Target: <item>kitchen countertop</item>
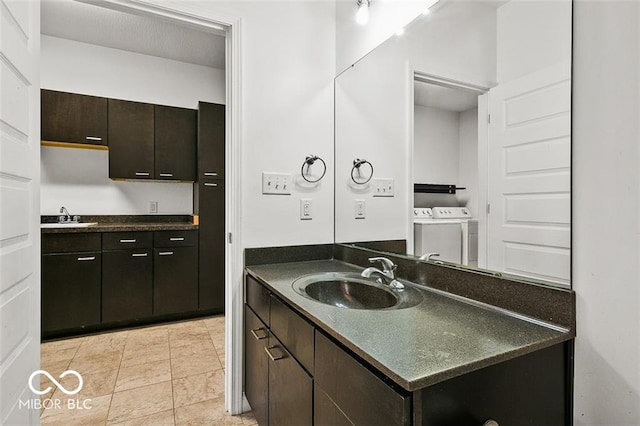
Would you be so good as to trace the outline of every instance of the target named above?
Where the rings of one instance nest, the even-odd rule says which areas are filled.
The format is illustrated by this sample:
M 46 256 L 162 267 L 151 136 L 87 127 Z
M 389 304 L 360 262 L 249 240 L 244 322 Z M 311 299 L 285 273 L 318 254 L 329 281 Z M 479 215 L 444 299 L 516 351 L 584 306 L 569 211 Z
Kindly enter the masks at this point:
M 145 231 L 197 230 L 199 226 L 192 223 L 191 216 L 183 215 L 160 215 L 156 216 L 150 215 L 115 215 L 111 216 L 81 216 L 81 222 L 89 223 L 96 222 L 96 224 L 82 227 L 41 228 L 42 234 L 63 233 L 82 233 L 105 232 L 122 232 Z M 44 216 L 42 222 L 45 223 L 55 223 L 57 220 L 57 216 Z
M 361 272 L 362 268 L 336 260 L 311 261 L 251 266 L 246 267 L 249 274 L 265 284 L 270 290 L 292 306 L 313 323 L 409 392 L 414 391 L 457 376 L 569 340 L 576 336 L 572 330 L 526 318 L 509 312 L 452 296 L 420 286 L 424 299 L 419 305 L 411 308 L 391 310 L 360 310 L 339 308 L 308 299 L 294 291 L 292 284 L 299 276 L 325 272 Z

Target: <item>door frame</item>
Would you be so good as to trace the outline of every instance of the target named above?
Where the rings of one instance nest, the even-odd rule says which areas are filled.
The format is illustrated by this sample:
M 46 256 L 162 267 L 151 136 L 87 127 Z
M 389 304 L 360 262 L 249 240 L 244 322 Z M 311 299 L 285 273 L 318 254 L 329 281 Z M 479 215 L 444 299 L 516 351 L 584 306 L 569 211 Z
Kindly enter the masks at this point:
M 231 414 L 239 414 L 249 409 L 243 397 L 243 373 L 242 369 L 243 349 L 243 336 L 242 332 L 243 318 L 242 306 L 243 298 L 243 258 L 241 242 L 241 128 L 240 124 L 241 108 L 241 18 L 213 12 L 203 16 L 202 12 L 185 10 L 190 6 L 181 9 L 139 0 L 103 0 L 100 6 L 128 13 L 150 16 L 158 19 L 169 20 L 225 36 L 226 40 L 225 79 L 226 116 L 225 121 L 225 189 L 225 230 L 228 237 L 225 247 L 225 346 L 227 354 L 225 358 L 225 408 Z M 76 0 L 83 2 L 96 4 L 88 0 Z

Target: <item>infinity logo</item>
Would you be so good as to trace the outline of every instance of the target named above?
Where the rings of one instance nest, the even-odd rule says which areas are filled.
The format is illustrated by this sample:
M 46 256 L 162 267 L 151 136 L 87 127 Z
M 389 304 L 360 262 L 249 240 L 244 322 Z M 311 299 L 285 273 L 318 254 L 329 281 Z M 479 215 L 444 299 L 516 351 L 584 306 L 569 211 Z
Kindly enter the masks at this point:
M 45 376 L 54 383 L 57 388 L 67 395 L 73 395 L 78 393 L 82 389 L 83 385 L 83 380 L 81 375 L 77 371 L 73 370 L 68 370 L 62 373 L 59 377 L 61 379 L 69 375 L 73 375 L 78 378 L 79 383 L 77 388 L 70 391 L 64 388 L 51 374 L 44 370 L 36 370 L 30 375 L 28 384 L 32 392 L 38 395 L 43 395 L 49 392 L 52 388 L 50 386 L 43 390 L 37 390 L 33 385 L 33 378 L 41 374 Z

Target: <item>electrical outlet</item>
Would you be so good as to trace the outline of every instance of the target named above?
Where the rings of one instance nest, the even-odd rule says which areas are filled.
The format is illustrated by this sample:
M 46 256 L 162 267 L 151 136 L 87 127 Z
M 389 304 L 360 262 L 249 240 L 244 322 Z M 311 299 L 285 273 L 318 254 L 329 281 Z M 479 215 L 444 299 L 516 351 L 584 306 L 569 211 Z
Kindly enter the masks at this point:
M 287 173 L 278 173 L 262 172 L 262 194 L 290 195 L 291 193 L 290 189 L 291 183 L 291 174 Z
M 312 211 L 312 200 L 310 199 L 301 199 L 300 202 L 300 219 L 303 220 L 310 220 L 313 218 Z
M 355 219 L 365 219 L 366 214 L 365 213 L 365 200 L 363 199 L 356 199 L 355 202 Z
M 149 204 L 149 212 L 152 213 L 158 213 L 158 202 L 156 201 L 150 201 Z
M 394 197 L 394 191 L 395 187 L 394 183 L 394 179 L 387 179 L 377 178 L 373 180 L 373 186 L 374 190 L 373 197 Z

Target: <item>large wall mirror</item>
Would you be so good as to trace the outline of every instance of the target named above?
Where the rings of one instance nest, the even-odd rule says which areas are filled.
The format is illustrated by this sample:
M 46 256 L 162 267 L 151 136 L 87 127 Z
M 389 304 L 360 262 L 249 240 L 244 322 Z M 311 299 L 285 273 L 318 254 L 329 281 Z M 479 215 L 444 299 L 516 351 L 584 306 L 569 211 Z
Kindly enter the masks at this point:
M 400 34 L 394 35 L 342 73 L 335 79 L 335 242 L 371 247 L 377 241 L 397 241 L 405 254 L 430 261 L 562 286 L 570 286 L 571 221 L 571 61 L 572 5 L 570 0 L 541 1 L 537 0 L 486 1 L 439 0 L 428 13 L 417 18 Z

